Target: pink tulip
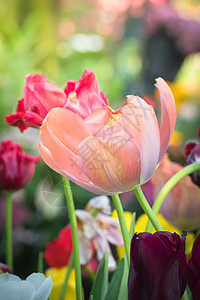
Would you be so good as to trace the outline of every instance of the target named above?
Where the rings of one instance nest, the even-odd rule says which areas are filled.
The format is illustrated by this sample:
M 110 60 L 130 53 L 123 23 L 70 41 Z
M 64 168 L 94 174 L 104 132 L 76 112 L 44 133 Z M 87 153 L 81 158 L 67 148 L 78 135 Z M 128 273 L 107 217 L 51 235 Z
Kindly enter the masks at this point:
M 22 132 L 29 127 L 39 128 L 47 114 L 52 108 L 59 107 L 63 107 L 78 114 L 83 118 L 85 118 L 95 110 L 108 105 L 108 101 L 102 92 L 100 92 L 95 74 L 90 70 L 86 70 L 82 76 L 77 82 L 73 80 L 68 81 L 66 85 L 65 91 L 51 83 L 44 76 L 31 74 L 26 77 L 27 81 L 24 90 L 24 98 L 18 102 L 17 111 L 16 113 L 6 116 L 6 120 L 9 125 L 18 127 Z
M 100 92 L 95 74 L 90 70 L 86 70 L 82 76 L 77 82 L 73 80 L 68 81 L 65 88 L 65 92 L 68 100 L 65 106 L 65 108 L 66 108 L 74 112 L 74 113 L 78 113 L 82 118 L 84 118 L 88 117 L 91 113 L 99 108 L 103 107 L 108 105 L 108 101 L 103 92 Z
M 40 135 L 42 142 L 39 147 L 40 154 L 45 162 L 53 169 L 82 187 L 97 194 L 105 194 L 109 195 L 124 192 L 130 190 L 136 186 L 144 183 L 150 179 L 163 156 L 171 139 L 175 125 L 176 117 L 176 111 L 173 96 L 168 86 L 162 78 L 158 78 L 156 85 L 160 93 L 161 105 L 161 121 L 160 132 L 157 118 L 151 105 L 149 105 L 142 99 L 136 96 L 127 96 L 127 104 L 115 112 L 108 106 L 98 109 L 93 112 L 84 120 L 78 115 L 66 109 L 60 108 L 55 108 L 51 110 L 45 119 L 40 130 Z

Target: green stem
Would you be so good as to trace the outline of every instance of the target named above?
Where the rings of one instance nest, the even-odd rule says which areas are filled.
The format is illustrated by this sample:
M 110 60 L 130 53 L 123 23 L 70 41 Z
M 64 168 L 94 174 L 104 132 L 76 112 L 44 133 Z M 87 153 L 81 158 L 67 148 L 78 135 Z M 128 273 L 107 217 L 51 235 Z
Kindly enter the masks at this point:
M 185 291 L 181 299 L 182 300 L 188 300 L 189 299 L 188 296 L 186 288 Z
M 6 262 L 9 267 L 13 270 L 13 255 L 12 238 L 12 198 L 11 193 L 6 193 Z
M 130 244 L 129 233 L 127 228 L 125 219 L 123 210 L 119 196 L 120 195 L 113 195 L 111 196 L 117 212 L 120 225 L 124 242 L 125 249 L 128 263 L 129 268 L 130 266 Z
M 77 300 L 82 300 L 82 289 L 81 270 L 79 252 L 79 245 L 78 238 L 77 223 L 75 214 L 75 210 L 72 193 L 69 180 L 67 178 L 63 177 L 62 177 L 65 193 L 66 198 L 67 202 L 69 215 L 71 227 L 72 235 L 73 246 L 74 258 L 75 274 L 76 286 L 76 290 Z
M 59 300 L 64 300 L 68 284 L 69 279 L 73 265 L 74 261 L 74 256 L 72 252 L 68 265 L 67 266 L 67 267 L 65 279 L 63 283 L 60 296 Z
M 44 252 L 40 251 L 38 257 L 38 272 L 43 273 L 44 269 L 43 271 L 44 268 L 43 267 L 43 253 Z
M 186 176 L 196 171 L 200 170 L 200 162 L 198 162 L 187 166 L 176 173 L 173 177 L 168 180 L 159 193 L 156 199 L 152 208 L 152 209 L 156 216 L 157 215 L 164 200 L 167 195 L 176 184 L 182 179 Z M 152 231 L 152 226 L 148 221 L 147 225 L 146 230 L 151 231 Z
M 149 219 L 156 231 L 162 231 L 163 229 L 150 206 L 147 201 L 142 191 L 140 186 L 138 187 L 137 187 L 132 191 L 134 192 L 137 199 L 144 211 L 148 217 Z M 147 231 L 147 230 L 145 231 L 150 232 L 152 231 Z

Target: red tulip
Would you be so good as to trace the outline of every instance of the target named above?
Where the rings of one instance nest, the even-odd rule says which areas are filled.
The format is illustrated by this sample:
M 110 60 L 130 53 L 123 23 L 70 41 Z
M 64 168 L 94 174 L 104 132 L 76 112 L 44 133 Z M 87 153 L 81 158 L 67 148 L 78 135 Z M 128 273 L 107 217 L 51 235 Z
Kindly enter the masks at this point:
M 194 243 L 192 252 L 192 256 L 186 269 L 186 276 L 187 282 L 190 288 L 194 300 L 199 300 L 200 298 L 200 235 L 199 235 Z
M 42 123 L 48 112 L 54 107 L 63 107 L 66 100 L 66 96 L 63 90 L 52 84 L 42 75 L 37 75 L 31 74 L 26 77 L 27 81 L 24 90 L 24 98 L 18 102 L 17 113 L 7 116 L 6 120 L 9 125 L 17 126 L 22 132 L 29 127 L 39 127 Z
M 68 81 L 66 86 L 65 91 L 51 83 L 44 76 L 31 74 L 27 76 L 27 81 L 24 90 L 24 98 L 19 101 L 16 113 L 6 116 L 6 120 L 9 125 L 17 126 L 22 132 L 29 127 L 39 128 L 40 127 L 45 117 L 52 108 L 59 107 L 64 107 L 85 118 L 92 112 L 97 109 L 108 105 L 108 101 L 102 92 L 99 91 L 97 80 L 95 74 L 90 70 L 86 70 L 82 76 L 77 82 L 73 80 Z
M 21 147 L 19 144 L 15 144 L 9 140 L 7 141 L 3 141 L 0 148 L 0 189 L 7 191 L 16 191 L 26 186 L 31 179 L 34 173 L 35 167 L 35 163 L 39 163 L 40 159 L 39 157 L 34 157 L 23 152 Z
M 131 260 L 128 283 L 128 299 L 131 300 L 160 300 L 158 299 L 167 300 L 179 300 L 183 295 L 186 285 L 184 278 L 184 269 L 186 265 L 185 244 L 185 235 L 181 239 L 178 234 L 161 231 L 153 234 L 147 233 L 135 233 L 132 239 L 130 256 Z
M 156 85 L 160 93 L 161 103 L 161 124 L 160 133 L 157 119 L 152 106 L 147 104 L 143 99 L 135 96 L 127 96 L 127 105 L 115 111 L 108 106 L 96 110 L 83 120 L 80 116 L 66 109 L 60 108 L 55 108 L 51 110 L 45 119 L 40 130 L 40 135 L 43 145 L 39 145 L 39 151 L 43 159 L 51 168 L 84 188 L 97 194 L 112 194 L 125 192 L 150 179 L 163 156 L 173 133 L 176 119 L 176 111 L 173 96 L 168 86 L 163 79 L 158 78 Z
M 46 261 L 49 265 L 50 266 L 54 268 L 60 268 L 67 265 L 69 261 L 70 257 L 72 253 L 73 247 L 71 231 L 71 227 L 72 226 L 68 225 L 60 231 L 59 236 L 59 237 L 48 243 L 47 243 L 45 252 L 44 253 L 44 257 Z
M 68 225 L 62 229 L 59 234 L 59 237 L 48 243 L 47 243 L 45 252 L 44 253 L 44 258 L 49 265 L 51 267 L 56 268 L 60 268 L 67 265 L 69 261 L 71 255 L 73 251 L 73 247 L 71 229 L 71 225 Z M 92 271 L 96 272 L 97 268 L 98 268 L 98 264 L 97 260 L 93 256 L 89 263 L 89 267 L 90 267 Z M 84 272 L 83 270 L 83 274 L 85 274 Z

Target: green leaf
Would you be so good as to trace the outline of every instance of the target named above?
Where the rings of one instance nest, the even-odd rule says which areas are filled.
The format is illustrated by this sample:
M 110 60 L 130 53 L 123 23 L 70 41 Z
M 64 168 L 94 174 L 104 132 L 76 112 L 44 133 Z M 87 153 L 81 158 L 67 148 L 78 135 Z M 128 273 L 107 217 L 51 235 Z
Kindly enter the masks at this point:
M 125 264 L 125 260 L 123 257 L 122 259 L 119 263 L 117 268 L 113 276 L 110 284 L 105 298 L 103 299 L 106 300 L 120 300 L 119 297 L 120 289 L 123 275 L 124 271 Z
M 104 255 L 99 266 L 92 288 L 90 294 L 90 300 L 92 299 L 99 300 L 103 300 L 107 292 L 108 286 L 108 250 L 107 250 Z
M 118 298 L 118 300 L 124 299 L 122 300 L 128 300 L 128 281 L 129 269 L 127 260 L 126 255 L 125 253 L 123 260 L 124 258 L 124 269 L 123 276 L 121 282 L 120 290 Z

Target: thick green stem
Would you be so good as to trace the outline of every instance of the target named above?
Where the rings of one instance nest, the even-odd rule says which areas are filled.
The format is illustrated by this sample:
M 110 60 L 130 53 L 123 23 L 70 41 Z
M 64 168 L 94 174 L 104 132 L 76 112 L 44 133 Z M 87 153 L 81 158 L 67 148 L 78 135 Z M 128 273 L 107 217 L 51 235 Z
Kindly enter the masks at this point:
M 72 253 L 67 267 L 65 279 L 63 283 L 60 296 L 59 300 L 64 300 L 67 289 L 69 279 L 73 265 L 74 261 L 74 257 L 73 253 Z
M 13 270 L 13 255 L 12 238 L 12 198 L 11 193 L 6 193 L 6 262 L 9 267 Z
M 76 290 L 77 300 L 82 300 L 82 289 L 81 270 L 79 252 L 79 245 L 78 238 L 77 223 L 75 214 L 75 210 L 72 193 L 69 180 L 67 178 L 63 177 L 62 178 L 65 192 L 68 208 L 69 215 L 71 227 L 72 235 L 73 246 L 74 258 L 75 274 L 76 286 Z
M 125 249 L 128 263 L 129 268 L 130 266 L 130 242 L 129 233 L 127 228 L 125 219 L 123 210 L 120 199 L 118 195 L 112 195 L 112 199 L 115 206 L 117 212 L 120 225 L 124 242 Z
M 140 187 L 136 187 L 133 191 L 134 191 L 136 197 L 141 206 L 148 217 L 151 223 L 157 232 L 158 231 L 163 231 L 163 229 L 150 206 L 147 201 Z M 152 232 L 147 230 L 146 230 L 148 232 Z
M 200 162 L 196 162 L 198 163 L 194 163 L 182 169 L 178 172 L 171 178 L 167 181 L 167 182 L 163 187 L 159 193 L 156 199 L 152 208 L 152 209 L 156 216 L 157 215 L 164 200 L 167 195 L 176 184 L 182 179 L 186 176 L 196 171 L 200 170 Z M 152 225 L 148 222 L 146 229 L 146 230 L 151 231 L 152 231 Z

